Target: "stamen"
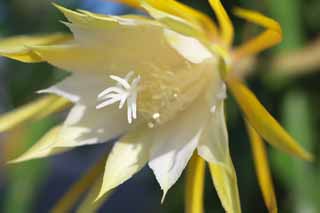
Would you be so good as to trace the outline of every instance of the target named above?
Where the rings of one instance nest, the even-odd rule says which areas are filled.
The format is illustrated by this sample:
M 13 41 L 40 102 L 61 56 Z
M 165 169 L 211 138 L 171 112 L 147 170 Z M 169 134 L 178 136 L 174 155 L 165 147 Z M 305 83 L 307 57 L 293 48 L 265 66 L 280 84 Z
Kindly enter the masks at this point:
M 107 88 L 97 95 L 98 100 L 102 100 L 103 102 L 97 105 L 95 108 L 100 109 L 109 105 L 119 102 L 119 109 L 122 109 L 126 101 L 127 103 L 127 115 L 128 123 L 131 124 L 133 119 L 137 119 L 137 99 L 138 85 L 141 79 L 139 75 L 131 81 L 131 85 L 129 82 L 132 77 L 133 77 L 134 73 L 135 72 L 131 71 L 123 78 L 114 75 L 110 75 L 111 79 L 117 82 L 116 86 Z

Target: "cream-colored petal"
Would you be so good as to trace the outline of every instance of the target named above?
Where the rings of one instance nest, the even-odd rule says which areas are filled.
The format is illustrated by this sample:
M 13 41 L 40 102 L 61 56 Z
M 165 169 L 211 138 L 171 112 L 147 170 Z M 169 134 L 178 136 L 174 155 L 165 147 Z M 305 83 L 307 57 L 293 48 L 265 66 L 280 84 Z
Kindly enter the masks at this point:
M 126 74 L 131 71 L 152 72 L 156 67 L 159 69 L 167 69 L 185 61 L 185 59 L 169 46 L 163 34 L 163 28 L 157 25 L 149 24 L 132 25 L 132 24 L 118 24 L 114 28 L 108 29 L 89 23 L 86 25 L 82 25 L 78 23 L 67 24 L 74 34 L 76 40 L 59 45 L 47 46 L 33 46 L 34 51 L 47 61 L 52 64 L 66 70 L 75 72 L 115 74 L 116 73 L 120 75 Z
M 171 30 L 165 30 L 164 33 L 167 39 L 171 46 L 175 49 L 182 55 L 191 62 L 197 64 L 202 62 L 207 59 L 212 59 L 213 57 L 212 53 L 203 45 L 200 42 L 200 41 L 194 38 L 187 36 L 182 35 Z
M 224 100 L 220 100 L 212 110 L 212 113 L 210 117 L 207 125 L 201 137 L 198 147 L 198 154 L 208 162 L 210 166 L 210 170 L 213 181 L 219 197 L 222 204 L 226 212 L 235 213 L 240 213 L 241 211 L 236 174 L 229 152 L 228 139 L 228 135 L 225 120 L 223 101 Z
M 151 159 L 149 163 L 150 168 L 152 169 L 163 191 L 163 196 L 161 202 L 163 202 L 166 194 L 168 191 L 175 183 L 181 175 L 193 153 L 198 143 L 200 137 L 201 131 L 192 138 L 183 145 L 179 145 L 178 147 L 170 147 L 169 144 L 170 143 L 177 145 L 180 141 L 173 141 L 175 140 L 166 141 L 166 144 L 153 150 Z M 177 140 L 181 140 L 178 137 Z
M 61 9 L 67 17 L 72 23 L 66 24 L 74 34 L 75 40 L 58 45 L 40 46 L 32 46 L 33 50 L 42 58 L 54 65 L 66 70 L 74 72 L 113 74 L 124 76 L 131 71 L 138 73 L 155 73 L 161 70 L 166 70 L 172 72 L 182 69 L 188 69 L 192 64 L 179 52 L 170 45 L 164 33 L 164 26 L 154 21 L 148 20 L 145 18 L 120 17 L 106 16 L 94 14 L 85 11 L 77 12 L 65 9 Z
M 69 114 L 66 120 L 63 128 L 57 141 L 53 146 L 58 147 L 71 147 L 94 144 L 106 142 L 111 139 L 118 137 L 123 134 L 128 130 L 129 126 L 127 119 L 126 114 L 123 110 L 119 110 L 117 106 L 109 106 L 102 109 L 96 109 L 95 107 L 87 106 L 80 104 L 76 104 L 72 109 Z M 69 134 L 74 134 L 71 141 L 66 139 L 70 138 Z
M 229 153 L 228 136 L 225 120 L 223 101 L 221 101 L 216 105 L 215 109 L 210 116 L 208 123 L 202 134 L 198 147 L 198 154 L 208 162 L 211 163 L 219 164 L 228 168 L 227 158 Z
M 179 114 L 170 121 L 159 127 L 154 130 L 153 142 L 149 164 L 150 167 L 153 171 L 164 193 L 163 199 L 167 192 L 178 179 L 197 146 L 203 129 L 207 123 L 210 112 L 210 107 L 212 103 L 212 99 L 208 102 L 206 95 L 201 96 L 187 109 Z
M 50 131 L 38 142 L 20 157 L 12 162 L 18 162 L 45 157 L 56 154 L 68 149 L 79 146 L 88 145 L 106 142 L 111 139 L 118 137 L 126 132 L 129 126 L 126 118 L 126 114 L 114 106 L 107 107 L 99 111 L 94 107 L 90 107 L 80 104 L 76 104 L 71 110 L 66 120 L 63 125 Z
M 98 199 L 106 193 L 124 182 L 130 178 L 143 167 L 147 162 L 149 158 L 149 152 L 151 143 L 150 138 L 150 131 L 143 129 L 137 129 L 120 139 L 114 146 L 107 160 L 103 179 L 103 183 L 99 194 L 97 198 Z
M 73 73 L 60 82 L 46 89 L 38 91 L 38 93 L 50 93 L 65 97 L 67 99 L 73 102 L 79 102 L 88 106 L 95 106 L 98 104 L 97 97 L 100 92 L 109 87 L 114 86 L 114 81 L 107 75 L 97 75 L 78 73 Z

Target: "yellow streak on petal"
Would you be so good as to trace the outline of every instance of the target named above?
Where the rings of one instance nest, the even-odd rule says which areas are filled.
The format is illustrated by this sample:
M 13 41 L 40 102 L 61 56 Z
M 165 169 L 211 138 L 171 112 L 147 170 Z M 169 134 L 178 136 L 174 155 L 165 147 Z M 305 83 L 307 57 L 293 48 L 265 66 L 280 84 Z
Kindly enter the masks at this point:
M 80 199 L 84 192 L 88 190 L 96 180 L 100 180 L 100 176 L 102 175 L 104 168 L 105 161 L 106 157 L 104 157 L 95 164 L 76 182 L 71 186 L 68 190 L 59 200 L 51 210 L 50 212 L 54 213 L 71 212 L 73 207 L 79 199 Z
M 262 140 L 256 131 L 251 127 L 249 123 L 247 123 L 247 128 L 250 139 L 253 154 L 255 166 L 256 174 L 258 178 L 259 185 L 263 195 L 264 201 L 270 213 L 276 213 L 278 212 L 277 207 L 277 203 L 274 188 L 270 170 L 267 157 L 265 146 Z
M 209 167 L 212 179 L 219 197 L 223 207 L 224 207 L 225 211 L 229 213 L 241 213 L 241 208 L 238 187 L 236 173 L 230 155 L 228 163 L 230 168 L 227 169 L 225 166 L 221 166 L 220 164 L 215 164 L 213 163 L 209 164 Z
M 204 185 L 205 175 L 205 161 L 200 157 L 196 154 L 194 154 L 189 163 L 188 168 L 187 166 L 186 181 L 186 186 L 185 208 L 185 212 L 188 213 L 202 213 L 204 212 L 203 201 Z
M 32 63 L 39 62 L 43 61 L 41 57 L 36 54 L 29 46 L 38 45 L 43 45 L 58 44 L 69 40 L 73 37 L 68 34 L 59 33 L 56 33 L 48 35 L 28 36 L 17 36 L 0 40 L 0 56 L 2 56 L 20 61 L 28 63 Z
M 281 42 L 282 38 L 282 31 L 280 26 L 278 22 L 261 14 L 257 12 L 241 8 L 237 8 L 233 11 L 235 15 L 244 19 L 248 21 L 256 24 L 266 28 L 266 30 L 262 33 L 256 37 L 251 39 L 242 45 L 236 48 L 233 52 L 233 57 L 236 59 L 249 56 L 256 54 Z
M 0 132 L 3 132 L 15 127 L 20 124 L 30 119 L 37 117 L 37 113 L 42 113 L 43 115 L 44 110 L 48 110 L 44 113 L 47 115 L 54 112 L 57 109 L 52 106 L 53 103 L 54 105 L 57 101 L 61 102 L 60 101 L 61 98 L 56 96 L 50 95 L 37 99 L 39 100 L 37 100 L 32 102 L 12 111 L 5 114 L 0 117 Z
M 217 29 L 213 21 L 206 15 L 194 9 L 176 1 L 172 0 L 141 0 L 141 2 L 145 2 L 157 9 L 168 13 L 177 16 L 201 27 L 205 33 L 206 33 L 208 38 L 212 40 L 216 38 L 217 34 Z
M 221 39 L 224 43 L 228 47 L 232 44 L 234 36 L 234 29 L 231 21 L 220 0 L 209 0 L 209 2 L 216 15 L 219 22 L 219 26 L 221 30 Z
M 272 145 L 288 153 L 292 154 L 305 160 L 312 160 L 313 156 L 302 148 L 281 126 L 270 114 L 257 99 L 255 95 L 241 82 L 234 78 L 227 79 L 227 83 L 246 118 L 248 121 L 263 138 Z

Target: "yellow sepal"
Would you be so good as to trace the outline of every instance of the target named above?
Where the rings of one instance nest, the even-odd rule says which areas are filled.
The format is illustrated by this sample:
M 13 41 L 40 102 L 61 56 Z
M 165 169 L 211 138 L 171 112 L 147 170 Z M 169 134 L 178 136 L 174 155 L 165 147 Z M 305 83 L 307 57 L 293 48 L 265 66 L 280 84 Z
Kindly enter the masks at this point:
M 224 207 L 225 211 L 229 213 L 241 213 L 241 208 L 238 188 L 236 172 L 235 170 L 230 155 L 228 163 L 230 168 L 227 169 L 226 167 L 219 164 L 216 164 L 210 163 L 209 166 L 210 171 L 213 182 L 218 195 L 223 207 Z
M 238 79 L 232 78 L 227 79 L 227 84 L 239 105 L 244 115 L 250 124 L 258 133 L 261 136 L 268 142 L 272 145 L 281 150 L 289 153 L 301 158 L 305 160 L 312 160 L 313 156 L 302 148 L 281 126 L 270 114 L 257 99 L 255 95 L 242 83 Z
M 234 59 L 239 59 L 245 57 L 254 55 L 281 42 L 282 38 L 282 31 L 279 23 L 274 20 L 263 15 L 257 12 L 246 9 L 238 8 L 234 9 L 234 14 L 239 17 L 263 27 L 267 29 L 264 32 L 257 36 L 253 38 L 236 48 L 235 49 L 232 54 L 233 54 Z
M 140 2 L 145 2 L 147 3 L 158 10 L 181 18 L 191 23 L 200 27 L 210 40 L 215 39 L 217 35 L 217 29 L 213 21 L 206 15 L 192 8 L 178 2 L 174 0 L 144 0 Z
M 2 56 L 13 59 L 23 62 L 30 63 L 40 62 L 43 61 L 40 56 L 35 53 L 30 46 L 39 45 L 45 45 L 58 44 L 66 41 L 72 38 L 69 34 L 57 33 L 48 35 L 26 36 L 17 36 L 4 39 L 0 41 L 0 56 Z
M 270 170 L 265 146 L 262 140 L 256 131 L 247 122 L 247 128 L 250 139 L 255 167 L 256 173 L 261 191 L 262 191 L 264 201 L 268 209 L 269 213 L 276 213 L 278 212 L 277 207 L 276 195 L 275 194 L 273 183 Z
M 0 132 L 3 132 L 15 127 L 20 124 L 30 119 L 39 119 L 44 117 L 50 114 L 60 110 L 62 108 L 66 107 L 70 102 L 63 98 L 52 95 L 47 95 L 39 99 L 7 113 L 3 115 L 0 116 Z
M 185 191 L 186 189 L 185 198 L 185 212 L 188 213 L 202 213 L 204 212 L 203 201 L 204 201 L 203 196 L 204 191 L 205 169 L 205 161 L 200 157 L 196 154 L 194 154 L 190 161 L 187 169 Z
M 97 181 L 101 181 L 101 175 L 102 177 L 105 161 L 105 156 L 94 165 L 78 180 L 71 186 L 68 190 L 59 200 L 51 210 L 50 212 L 55 213 L 67 212 L 71 212 L 72 209 L 76 203 L 89 188 Z M 102 183 L 98 184 L 100 186 L 101 184 Z
M 231 44 L 232 44 L 234 36 L 234 30 L 233 25 L 229 17 L 222 4 L 220 0 L 209 0 L 209 2 L 216 15 L 219 22 L 220 33 L 221 39 L 228 48 Z

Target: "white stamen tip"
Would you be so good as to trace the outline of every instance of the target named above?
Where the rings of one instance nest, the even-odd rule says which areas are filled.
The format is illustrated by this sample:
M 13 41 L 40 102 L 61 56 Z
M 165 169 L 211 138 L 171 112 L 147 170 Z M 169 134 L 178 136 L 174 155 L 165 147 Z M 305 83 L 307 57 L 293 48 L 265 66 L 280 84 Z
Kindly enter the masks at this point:
M 100 109 L 109 105 L 119 102 L 119 109 L 121 109 L 124 105 L 126 101 L 127 104 L 127 115 L 128 123 L 131 124 L 133 119 L 137 119 L 137 100 L 138 86 L 141 79 L 141 78 L 142 77 L 138 76 L 132 80 L 130 84 L 130 80 L 133 76 L 135 72 L 131 71 L 124 78 L 118 77 L 120 76 L 110 75 L 110 78 L 117 82 L 116 86 L 107 88 L 97 95 L 98 100 L 102 100 L 104 102 L 102 102 L 95 107 L 98 109 Z

